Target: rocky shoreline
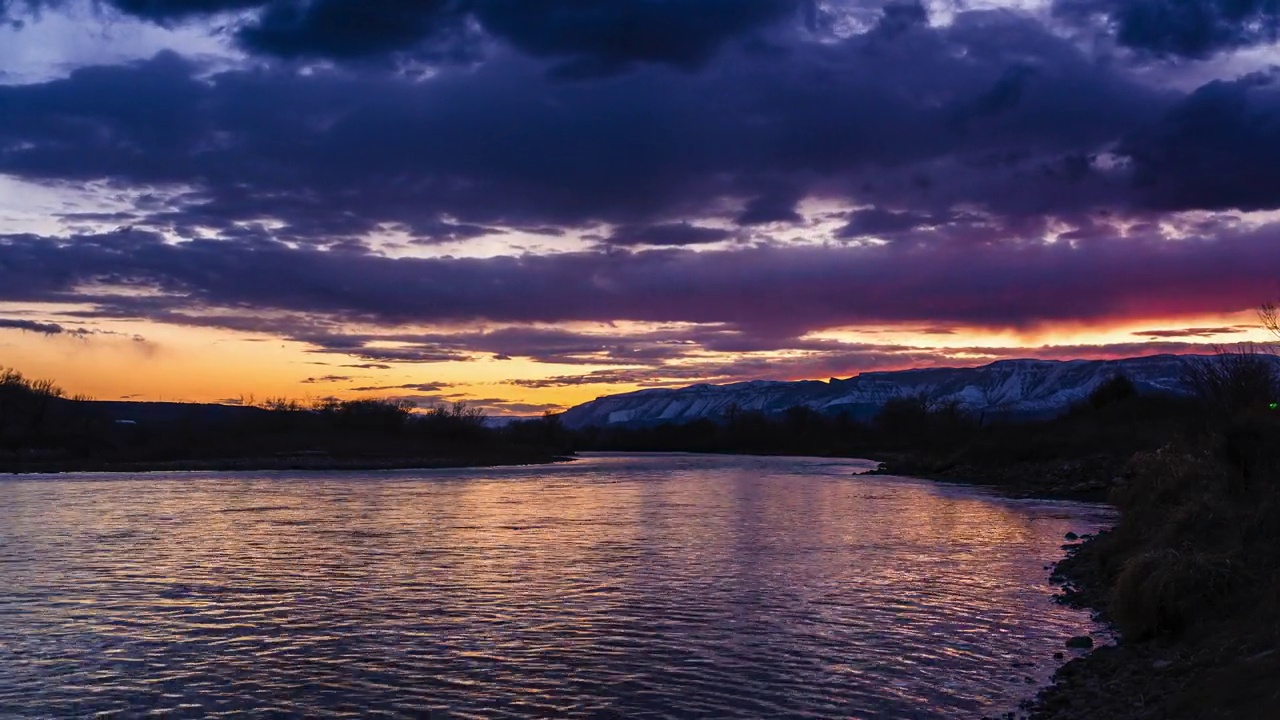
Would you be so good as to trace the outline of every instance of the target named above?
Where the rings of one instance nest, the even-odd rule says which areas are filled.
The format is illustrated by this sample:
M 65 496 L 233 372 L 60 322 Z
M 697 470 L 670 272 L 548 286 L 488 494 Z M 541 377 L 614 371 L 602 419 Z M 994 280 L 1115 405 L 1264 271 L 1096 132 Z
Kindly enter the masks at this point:
M 1067 536 L 1067 555 L 1052 567 L 1052 579 L 1063 588 L 1054 600 L 1088 611 L 1109 629 L 1111 637 L 1095 646 L 1092 638 L 1067 638 L 1054 657 L 1064 661 L 1048 685 L 1016 711 L 998 717 L 1002 720 L 1145 720 L 1254 718 L 1280 717 L 1280 627 L 1276 627 L 1274 605 L 1224 607 L 1219 620 L 1200 627 L 1195 632 L 1128 638 L 1112 623 L 1118 571 L 1132 549 L 1113 529 L 1093 536 Z M 1048 463 L 1013 463 L 1000 467 L 948 466 L 901 457 L 889 458 L 875 473 L 913 476 L 989 487 L 1010 496 L 1098 501 L 1125 490 L 1135 476 L 1130 464 L 1100 457 Z M 1088 645 L 1088 652 L 1072 657 Z
M 1060 667 L 1052 684 L 1042 690 L 1027 708 L 1027 720 L 1072 720 L 1084 718 L 1112 718 L 1119 720 L 1262 718 L 1280 717 L 1280 630 L 1275 626 L 1273 610 L 1260 612 L 1247 603 L 1224 609 L 1219 621 L 1189 633 L 1157 638 L 1120 639 L 1116 644 L 1103 646 Z M 1093 537 L 1075 547 L 1055 566 L 1054 579 L 1065 585 L 1059 601 L 1090 610 L 1100 621 L 1108 622 L 1114 578 L 1106 571 L 1115 541 L 1112 531 Z
M 1131 684 L 1144 666 L 1164 669 L 1157 658 L 1138 657 L 1120 650 L 1121 645 L 1096 645 L 1093 637 L 1063 638 L 1063 644 L 1053 657 L 1064 662 L 1055 673 L 1052 682 L 1015 712 L 984 720 L 1076 720 L 1146 718 L 1126 706 L 1123 685 Z M 891 456 L 868 474 L 919 477 L 939 481 L 992 488 L 1009 497 L 1104 501 L 1112 489 L 1127 482 L 1127 469 L 1113 458 L 1103 456 L 1065 461 L 1035 463 L 1019 462 L 985 467 L 905 456 Z M 1054 600 L 1089 611 L 1096 619 L 1112 630 L 1107 613 L 1110 579 L 1103 574 L 1094 555 L 1106 541 L 1107 533 L 1096 536 L 1066 536 L 1068 554 L 1052 567 L 1052 579 L 1064 589 Z M 1067 657 L 1084 649 L 1088 653 L 1072 658 Z

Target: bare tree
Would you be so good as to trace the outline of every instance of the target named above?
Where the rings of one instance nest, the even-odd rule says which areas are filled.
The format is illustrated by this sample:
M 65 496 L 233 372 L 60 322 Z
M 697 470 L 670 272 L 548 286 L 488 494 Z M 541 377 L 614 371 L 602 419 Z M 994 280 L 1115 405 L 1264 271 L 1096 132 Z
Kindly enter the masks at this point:
M 56 399 L 65 397 L 65 392 L 51 380 L 33 380 L 10 368 L 0 368 L 0 435 L 6 435 L 22 444 L 31 444 L 36 442 L 43 428 L 51 406 Z
M 1253 343 L 1242 343 L 1234 348 L 1217 345 L 1214 357 L 1187 359 L 1184 372 L 1184 381 L 1211 412 L 1228 417 L 1252 408 L 1264 408 L 1277 401 L 1280 390 L 1280 374 L 1273 358 Z

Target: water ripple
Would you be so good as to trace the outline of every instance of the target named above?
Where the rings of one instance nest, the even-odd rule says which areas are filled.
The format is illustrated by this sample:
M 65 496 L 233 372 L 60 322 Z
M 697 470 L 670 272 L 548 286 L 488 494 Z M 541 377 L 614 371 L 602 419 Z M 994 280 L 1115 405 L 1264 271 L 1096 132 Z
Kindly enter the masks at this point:
M 534 717 L 629 718 L 771 717 L 967 718 L 1007 711 L 1049 677 L 1062 638 L 1092 630 L 1087 616 L 1049 603 L 1044 566 L 1059 555 L 1064 532 L 1092 532 L 1110 520 L 1105 512 L 1083 504 L 1001 501 L 973 491 L 911 480 L 850 475 L 866 463 L 811 459 L 608 455 L 551 467 L 359 473 L 176 473 L 133 476 L 48 476 L 0 480 L 0 713 L 6 717 L 384 717 L 504 718 Z

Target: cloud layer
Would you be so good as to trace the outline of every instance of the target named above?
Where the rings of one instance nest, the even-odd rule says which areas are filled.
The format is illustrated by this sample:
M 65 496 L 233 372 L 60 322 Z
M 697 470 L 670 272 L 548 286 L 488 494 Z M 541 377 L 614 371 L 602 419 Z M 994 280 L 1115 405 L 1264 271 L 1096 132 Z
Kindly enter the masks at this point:
M 959 10 L 932 18 L 920 4 L 840 0 L 398 0 L 374 3 L 349 0 L 102 0 L 101 21 L 203 30 L 223 40 L 225 57 L 194 56 L 177 47 L 140 60 L 102 60 L 38 82 L 0 84 L 0 175 L 70 198 L 39 234 L 0 227 L 0 302 L 73 304 L 79 321 L 126 319 L 273 334 L 376 373 L 394 364 L 513 358 L 584 367 L 580 374 L 522 379 L 524 388 L 759 375 L 760 354 L 773 353 L 786 372 L 821 372 L 930 359 L 920 348 L 812 340 L 824 329 L 893 326 L 941 332 L 1143 322 L 1239 313 L 1277 294 L 1280 187 L 1280 93 L 1275 72 L 1264 69 L 1201 80 L 1211 59 L 1270 52 L 1277 12 L 1265 2 L 1130 0 L 1058 1 L 1047 16 L 1009 9 Z M 20 24 L 78 5 L 74 0 L 0 0 L 0 15 Z M 1233 333 L 1202 323 L 1134 336 L 1166 343 Z M 58 319 L 24 317 L 0 328 L 58 334 Z M 356 377 L 337 373 L 308 380 L 338 386 Z M 360 386 L 414 390 L 403 383 L 369 382 Z

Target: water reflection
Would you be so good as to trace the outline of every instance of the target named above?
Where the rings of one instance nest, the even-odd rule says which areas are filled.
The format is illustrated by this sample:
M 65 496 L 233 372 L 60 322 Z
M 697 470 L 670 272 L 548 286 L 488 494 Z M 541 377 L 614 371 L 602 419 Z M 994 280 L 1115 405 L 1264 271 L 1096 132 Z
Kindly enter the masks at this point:
M 269 717 L 416 717 L 446 705 L 456 717 L 972 717 L 1011 708 L 1049 675 L 1062 638 L 1089 630 L 1087 617 L 1049 603 L 1043 565 L 1058 555 L 1063 532 L 1092 532 L 1108 517 L 1084 505 L 999 501 L 967 490 L 902 479 L 851 477 L 858 461 L 678 456 L 600 456 L 568 465 L 445 472 L 178 474 L 137 477 L 73 476 L 0 480 L 0 705 L 10 717 L 79 717 L 117 710 L 127 717 L 158 709 L 178 718 L 250 710 Z

